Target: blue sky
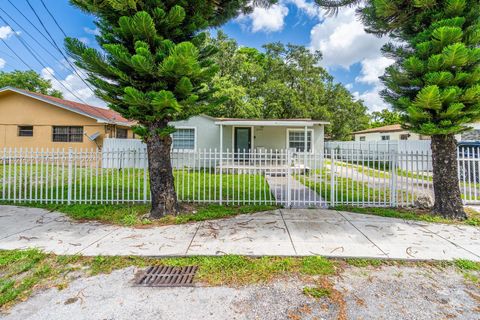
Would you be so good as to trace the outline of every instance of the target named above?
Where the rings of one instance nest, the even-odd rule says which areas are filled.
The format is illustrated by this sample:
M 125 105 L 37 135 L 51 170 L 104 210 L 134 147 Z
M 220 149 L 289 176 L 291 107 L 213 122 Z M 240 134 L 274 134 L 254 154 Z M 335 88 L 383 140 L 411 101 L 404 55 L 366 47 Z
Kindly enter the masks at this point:
M 383 88 L 377 78 L 392 61 L 380 55 L 380 47 L 387 41 L 365 33 L 362 24 L 356 18 L 353 9 L 344 9 L 335 17 L 330 17 L 313 5 L 312 0 L 280 0 L 278 4 L 268 8 L 256 8 L 253 13 L 247 16 L 241 16 L 222 27 L 229 36 L 237 40 L 240 45 L 261 48 L 263 44 L 277 41 L 307 46 L 313 50 L 321 50 L 324 56 L 322 63 L 338 82 L 345 84 L 355 97 L 362 99 L 371 110 L 378 110 L 387 106 L 378 97 L 378 91 Z M 87 15 L 69 5 L 68 0 L 43 0 L 63 30 L 59 29 L 39 0 L 30 0 L 31 5 L 55 41 L 52 41 L 25 0 L 3 0 L 0 4 L 0 39 L 0 70 L 9 71 L 16 69 L 25 70 L 31 67 L 44 77 L 50 79 L 56 88 L 62 91 L 67 99 L 78 100 L 97 105 L 104 105 L 92 93 L 85 84 L 72 70 L 58 50 L 54 48 L 55 43 L 63 47 L 63 31 L 69 36 L 79 38 L 88 45 L 95 46 L 93 17 Z M 22 41 L 31 47 L 38 60 L 23 46 Z M 11 48 L 20 58 L 16 57 L 7 46 Z M 18 11 L 13 7 L 11 2 L 17 7 Z

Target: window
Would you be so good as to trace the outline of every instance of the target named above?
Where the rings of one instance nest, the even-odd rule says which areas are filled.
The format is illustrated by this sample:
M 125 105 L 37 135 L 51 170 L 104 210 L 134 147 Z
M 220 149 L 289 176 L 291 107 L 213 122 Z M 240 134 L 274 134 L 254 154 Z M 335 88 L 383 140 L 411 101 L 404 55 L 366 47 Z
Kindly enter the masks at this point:
M 116 131 L 116 138 L 121 139 L 127 139 L 128 137 L 128 130 L 123 128 L 117 128 Z
M 388 135 L 383 135 L 382 137 L 381 135 L 381 140 L 385 141 L 390 140 L 390 136 Z
M 359 141 L 366 141 L 366 137 L 365 136 L 361 136 L 360 138 L 359 136 Z
M 194 150 L 195 148 L 195 129 L 193 128 L 179 128 L 173 133 L 172 137 L 173 141 L 172 146 L 173 149 L 178 150 Z
M 18 126 L 18 136 L 25 137 L 32 137 L 33 135 L 33 126 Z
M 83 127 L 79 126 L 54 126 L 53 129 L 53 142 L 83 142 Z
M 401 134 L 400 136 L 400 140 L 408 140 L 408 139 L 410 135 L 408 134 Z
M 304 130 L 289 130 L 288 133 L 288 148 L 290 149 L 294 149 L 299 152 L 304 152 L 304 146 L 305 148 L 304 139 L 305 134 Z M 307 151 L 311 151 L 312 149 L 312 130 L 308 130 L 310 131 L 307 131 Z

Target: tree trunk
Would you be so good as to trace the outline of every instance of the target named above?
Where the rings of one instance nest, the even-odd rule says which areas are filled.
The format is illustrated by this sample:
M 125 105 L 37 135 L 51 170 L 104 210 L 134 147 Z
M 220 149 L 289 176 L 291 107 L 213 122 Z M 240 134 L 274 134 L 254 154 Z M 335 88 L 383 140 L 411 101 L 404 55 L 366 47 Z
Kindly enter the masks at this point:
M 462 219 L 466 219 L 466 214 L 463 208 L 458 178 L 457 145 L 454 135 L 433 135 L 431 142 L 433 162 L 433 181 L 435 197 L 434 212 L 441 214 L 444 218 Z
M 146 139 L 147 147 L 149 171 L 152 208 L 151 207 L 150 218 L 157 219 L 162 217 L 167 214 L 171 214 L 175 215 L 178 211 L 177 197 L 174 184 L 174 179 L 170 155 L 172 140 L 170 135 L 162 136 L 158 135 L 157 130 L 166 127 L 166 123 L 158 123 L 150 125 L 149 129 L 151 136 Z

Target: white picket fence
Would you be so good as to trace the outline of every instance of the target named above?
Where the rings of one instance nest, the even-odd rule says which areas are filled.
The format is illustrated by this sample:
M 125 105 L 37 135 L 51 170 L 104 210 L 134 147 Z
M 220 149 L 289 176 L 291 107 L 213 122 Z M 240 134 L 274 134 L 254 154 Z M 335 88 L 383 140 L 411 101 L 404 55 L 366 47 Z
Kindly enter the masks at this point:
M 237 152 L 210 150 L 175 152 L 171 153 L 178 201 L 200 203 L 214 203 L 230 205 L 255 204 L 281 205 L 287 207 L 320 207 L 342 205 L 371 206 L 412 206 L 420 194 L 433 192 L 431 165 L 431 154 L 427 152 L 387 152 L 327 149 L 324 153 L 296 153 L 289 150 L 247 151 Z M 57 203 L 149 203 L 150 197 L 146 150 L 80 150 L 14 149 L 0 149 L 0 201 L 17 203 L 22 202 Z M 480 183 L 479 179 L 480 149 L 472 148 L 458 153 L 460 186 L 465 204 L 480 203 Z

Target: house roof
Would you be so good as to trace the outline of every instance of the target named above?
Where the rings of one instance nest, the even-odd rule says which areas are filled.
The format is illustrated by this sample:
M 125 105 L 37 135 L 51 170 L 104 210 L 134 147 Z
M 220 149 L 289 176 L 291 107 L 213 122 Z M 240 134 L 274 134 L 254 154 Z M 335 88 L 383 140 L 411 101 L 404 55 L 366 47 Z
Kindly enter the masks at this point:
M 67 110 L 92 118 L 102 123 L 108 123 L 129 126 L 133 124 L 133 123 L 116 112 L 110 109 L 101 108 L 64 99 L 54 97 L 46 95 L 12 87 L 5 87 L 0 89 L 0 93 L 9 91 L 21 94 Z
M 388 125 L 380 127 L 374 128 L 353 132 L 354 135 L 359 134 L 374 133 L 389 132 L 404 131 L 406 130 L 402 128 L 400 124 L 394 124 L 392 125 Z
M 255 119 L 233 118 L 216 118 L 215 124 L 220 125 L 239 125 L 262 126 L 294 126 L 303 127 L 305 126 L 310 127 L 314 125 L 323 124 L 329 124 L 329 122 L 309 119 L 308 118 L 294 119 Z

